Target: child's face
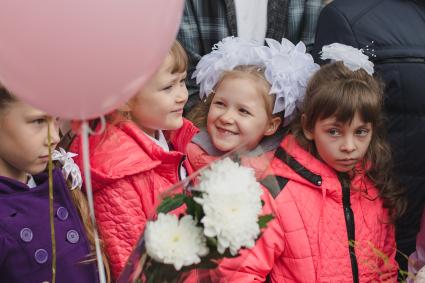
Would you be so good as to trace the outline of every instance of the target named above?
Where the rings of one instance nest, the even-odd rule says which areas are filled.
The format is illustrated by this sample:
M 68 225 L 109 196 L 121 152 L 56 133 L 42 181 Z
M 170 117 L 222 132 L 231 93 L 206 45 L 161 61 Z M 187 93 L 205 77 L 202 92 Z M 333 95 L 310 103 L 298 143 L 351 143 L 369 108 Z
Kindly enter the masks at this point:
M 30 106 L 22 102 L 16 101 L 7 105 L 0 112 L 0 175 L 9 177 L 26 183 L 26 174 L 36 174 L 41 172 L 46 168 L 48 161 L 48 124 L 51 120 L 51 140 L 53 149 L 59 141 L 59 132 L 58 123 L 45 113 Z
M 259 90 L 256 82 L 249 78 L 237 77 L 231 77 L 223 80 L 216 91 L 209 110 L 207 120 L 207 130 L 215 147 L 221 151 L 226 152 L 230 151 L 243 144 L 246 145 L 246 149 L 252 149 L 256 147 L 264 136 L 273 134 L 276 130 L 278 126 L 273 123 L 266 110 L 266 102 Z
M 168 55 L 158 71 L 146 84 L 143 89 L 133 98 L 128 102 L 133 120 L 140 128 L 148 134 L 154 136 L 156 130 L 172 130 L 180 128 L 183 124 L 183 108 L 188 98 L 188 92 L 185 84 L 186 72 L 182 73 L 170 73 L 174 62 L 171 55 Z
M 372 124 L 363 122 L 358 113 L 356 113 L 351 123 L 342 124 L 336 121 L 335 117 L 332 117 L 317 121 L 313 130 L 311 131 L 304 129 L 304 133 L 307 139 L 314 141 L 319 155 L 324 162 L 339 172 L 348 172 L 352 170 L 358 162 L 362 160 L 366 153 L 372 138 Z

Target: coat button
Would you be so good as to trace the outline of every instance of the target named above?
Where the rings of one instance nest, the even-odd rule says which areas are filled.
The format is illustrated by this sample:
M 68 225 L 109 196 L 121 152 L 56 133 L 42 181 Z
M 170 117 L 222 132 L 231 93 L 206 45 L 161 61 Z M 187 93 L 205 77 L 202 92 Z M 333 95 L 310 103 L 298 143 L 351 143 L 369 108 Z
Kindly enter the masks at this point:
M 23 228 L 20 232 L 20 237 L 24 242 L 28 242 L 27 243 L 32 241 L 33 237 L 33 233 L 31 229 L 29 228 Z
M 322 182 L 320 179 L 318 182 L 317 180 L 317 185 L 320 186 L 321 186 Z
M 64 207 L 59 207 L 57 210 L 56 214 L 59 219 L 63 221 L 64 221 L 68 218 L 69 214 L 67 209 Z
M 35 252 L 34 256 L 37 263 L 42 264 L 46 262 L 47 262 L 48 258 L 48 254 L 46 250 L 44 249 L 39 249 Z
M 67 237 L 68 242 L 72 243 L 73 244 L 77 243 L 79 240 L 79 235 L 77 231 L 75 230 L 69 230 L 67 233 L 66 237 Z

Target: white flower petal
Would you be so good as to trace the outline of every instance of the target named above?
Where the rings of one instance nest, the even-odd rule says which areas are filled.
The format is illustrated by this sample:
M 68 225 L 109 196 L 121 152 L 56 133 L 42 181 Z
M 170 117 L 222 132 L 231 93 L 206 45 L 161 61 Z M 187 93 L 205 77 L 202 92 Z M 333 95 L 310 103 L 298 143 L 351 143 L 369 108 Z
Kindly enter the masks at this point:
M 147 223 L 145 233 L 146 248 L 148 255 L 157 261 L 168 264 L 173 264 L 176 270 L 180 270 L 184 266 L 195 264 L 201 261 L 200 257 L 206 255 L 209 251 L 206 245 L 206 239 L 202 233 L 202 228 L 196 226 L 196 223 L 190 215 L 187 215 L 178 220 L 177 216 L 169 214 L 164 214 L 160 213 L 156 221 Z
M 260 233 L 257 221 L 262 209 L 261 198 L 262 191 L 259 184 L 256 180 L 253 169 L 241 166 L 227 158 L 211 165 L 211 169 L 203 171 L 200 176 L 200 183 L 194 190 L 202 192 L 202 197 L 195 198 L 195 201 L 201 204 L 205 215 L 201 221 L 204 225 L 204 234 L 208 237 L 217 237 L 218 243 L 218 252 L 223 253 L 228 248 L 233 255 L 242 247 L 251 246 Z

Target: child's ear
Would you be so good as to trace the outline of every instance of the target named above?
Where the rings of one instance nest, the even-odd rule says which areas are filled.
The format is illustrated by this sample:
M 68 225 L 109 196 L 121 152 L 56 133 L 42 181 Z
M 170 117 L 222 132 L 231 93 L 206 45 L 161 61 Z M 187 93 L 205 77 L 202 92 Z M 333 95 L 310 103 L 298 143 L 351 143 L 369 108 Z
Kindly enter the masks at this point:
M 306 120 L 307 118 L 305 114 L 302 114 L 301 119 L 301 124 L 303 131 L 304 135 L 307 139 L 311 141 L 312 140 L 314 139 L 314 136 L 312 132 L 307 128 L 306 124 Z
M 270 119 L 268 127 L 265 132 L 264 135 L 267 136 L 273 135 L 278 129 L 281 124 L 282 120 L 280 117 L 272 117 L 274 118 Z

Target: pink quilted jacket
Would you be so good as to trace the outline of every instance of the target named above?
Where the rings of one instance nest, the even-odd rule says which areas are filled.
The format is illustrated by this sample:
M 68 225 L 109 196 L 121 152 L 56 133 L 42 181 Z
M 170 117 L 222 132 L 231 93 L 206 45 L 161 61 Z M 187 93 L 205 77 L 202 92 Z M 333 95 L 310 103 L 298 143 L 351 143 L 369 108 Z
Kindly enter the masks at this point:
M 187 157 L 192 169 L 195 171 L 198 170 L 214 161 L 215 161 L 220 157 L 210 155 L 205 151 L 198 145 L 194 143 L 189 143 L 187 147 Z M 269 151 L 259 156 L 247 157 L 243 157 L 241 161 L 242 165 L 255 169 L 255 174 L 257 178 L 261 178 L 264 172 L 267 168 L 274 154 L 274 151 Z
M 184 125 L 176 131 L 168 132 L 169 138 L 174 150 L 166 152 L 145 135 L 135 124 L 129 121 L 122 123 L 118 126 L 108 125 L 104 135 L 90 136 L 90 158 L 95 210 L 96 217 L 101 236 L 106 246 L 106 250 L 110 260 L 113 275 L 116 279 L 122 270 L 133 247 L 143 230 L 147 219 L 155 215 L 155 209 L 158 204 L 158 196 L 173 184 L 179 181 L 179 165 L 184 161 L 187 169 L 189 165 L 185 160 L 184 152 L 187 144 L 198 130 L 191 122 L 185 120 Z M 80 147 L 80 137 L 76 138 L 70 150 L 82 156 L 82 151 Z M 75 161 L 81 165 L 81 159 Z
M 378 192 L 364 174 L 359 173 L 351 183 L 351 188 L 342 188 L 335 171 L 300 147 L 292 136 L 286 136 L 277 152 L 268 174 L 276 176 L 282 190 L 277 196 L 273 205 L 276 209 L 275 214 L 276 218 L 271 222 L 253 249 L 244 251 L 241 256 L 235 259 L 225 259 L 220 266 L 221 277 L 216 280 L 222 282 L 263 282 L 268 277 L 273 282 L 396 282 L 398 265 L 395 260 L 396 247 L 393 224 L 388 224 L 387 210 L 383 208 L 382 202 L 378 197 Z M 283 162 L 288 156 L 293 158 L 289 161 Z M 352 279 L 358 277 L 358 281 Z

